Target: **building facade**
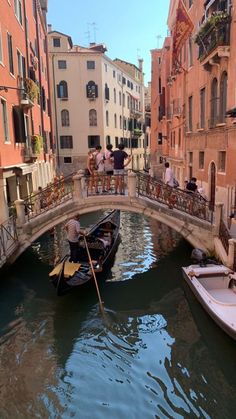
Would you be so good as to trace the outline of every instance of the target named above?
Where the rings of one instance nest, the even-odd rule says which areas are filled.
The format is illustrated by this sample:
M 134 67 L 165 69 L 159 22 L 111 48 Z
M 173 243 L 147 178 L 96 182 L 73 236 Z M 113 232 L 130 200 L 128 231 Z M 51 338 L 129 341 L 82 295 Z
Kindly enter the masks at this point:
M 161 111 L 153 127 L 157 130 L 152 132 L 152 149 L 155 149 L 157 132 L 161 140 L 161 147 L 159 151 L 164 160 L 169 161 L 182 187 L 185 179 L 195 176 L 199 187 L 204 188 L 207 198 L 213 205 L 217 202 L 224 202 L 224 214 L 226 218 L 235 209 L 236 183 L 236 175 L 234 164 L 236 157 L 235 137 L 236 133 L 235 114 L 230 112 L 236 105 L 236 90 L 235 85 L 236 75 L 234 42 L 236 37 L 236 31 L 234 23 L 236 16 L 236 1 L 222 0 L 171 0 L 170 5 L 168 23 L 170 35 L 165 41 L 162 49 L 152 51 L 152 57 L 156 67 L 154 71 L 152 81 L 152 92 L 158 84 L 160 88 L 157 95 L 152 96 L 152 112 Z M 182 41 L 176 38 L 177 19 L 184 21 L 190 27 L 182 35 Z M 155 56 L 160 57 L 158 66 Z
M 137 169 L 143 168 L 145 159 L 144 135 L 142 130 L 144 122 L 144 90 L 142 64 L 140 59 L 139 67 L 118 59 L 113 61 L 107 57 L 105 45 L 92 43 L 89 47 L 74 46 L 70 37 L 57 31 L 53 31 L 49 27 L 49 50 L 51 75 L 52 107 L 54 126 L 57 148 L 58 169 L 68 174 L 86 167 L 88 150 L 100 144 L 104 150 L 108 143 L 113 144 L 113 149 L 117 147 L 119 143 L 123 142 L 129 154 L 132 154 L 132 168 Z
M 40 186 L 44 186 L 53 179 L 54 172 L 54 165 L 52 153 L 49 88 L 48 77 L 47 36 L 47 27 L 46 22 L 47 0 L 39 0 L 28 1 L 24 0 L 8 1 L 0 1 L 0 189 L 1 199 L 0 222 L 6 220 L 9 213 L 8 208 L 16 199 L 25 198 Z

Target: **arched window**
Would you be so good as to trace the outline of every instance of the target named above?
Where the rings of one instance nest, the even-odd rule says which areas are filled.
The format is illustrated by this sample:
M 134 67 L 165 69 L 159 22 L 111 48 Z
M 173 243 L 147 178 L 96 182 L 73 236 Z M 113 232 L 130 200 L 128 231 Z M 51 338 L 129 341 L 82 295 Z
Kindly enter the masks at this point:
M 117 128 L 117 116 L 118 115 L 114 114 L 114 127 Z
M 105 98 L 108 102 L 110 98 L 109 95 L 109 88 L 106 82 L 105 87 Z
M 108 128 L 109 124 L 109 113 L 110 112 L 106 111 L 106 125 Z
M 116 103 L 116 91 L 115 87 L 113 91 L 114 99 L 114 103 Z
M 98 97 L 98 87 L 95 83 L 94 81 L 89 81 L 89 82 L 86 87 L 87 94 L 87 98 L 92 99 L 94 99 Z
M 211 127 L 213 127 L 215 126 L 217 122 L 218 102 L 217 92 L 218 90 L 218 82 L 216 78 L 215 77 L 212 81 L 211 88 L 211 123 Z
M 224 121 L 225 123 L 225 116 L 227 108 L 227 81 L 228 77 L 227 76 L 227 72 L 223 72 L 221 77 L 220 86 L 220 101 L 219 118 L 219 122 L 223 123 Z
M 57 84 L 57 94 L 58 98 L 66 98 L 67 100 L 68 96 L 68 91 L 67 82 L 63 80 L 63 81 L 60 82 L 58 86 Z
M 70 125 L 69 116 L 69 111 L 65 109 L 64 108 L 61 112 L 61 125 L 64 126 L 68 126 Z
M 97 111 L 95 109 L 91 109 L 90 111 L 89 109 L 89 125 L 92 126 L 97 126 Z

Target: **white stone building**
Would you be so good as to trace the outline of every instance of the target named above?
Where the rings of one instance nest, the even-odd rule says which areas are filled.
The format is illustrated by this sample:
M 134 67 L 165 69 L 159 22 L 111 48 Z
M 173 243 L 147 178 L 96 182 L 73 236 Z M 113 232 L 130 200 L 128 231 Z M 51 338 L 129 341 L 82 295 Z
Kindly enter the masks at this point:
M 143 126 L 144 122 L 144 90 L 142 64 L 142 60 L 139 60 L 139 67 L 121 60 L 111 60 L 104 54 L 107 50 L 104 44 L 92 44 L 87 48 L 73 45 L 71 37 L 56 31 L 50 30 L 48 34 L 49 42 L 49 61 L 51 77 L 52 107 L 54 126 L 57 148 L 58 171 L 68 174 L 86 166 L 88 150 L 100 144 L 104 150 L 108 143 L 112 143 L 114 150 L 121 141 L 125 144 L 127 153 L 132 154 L 132 169 L 142 169 L 144 164 L 144 155 L 147 151 L 144 142 Z

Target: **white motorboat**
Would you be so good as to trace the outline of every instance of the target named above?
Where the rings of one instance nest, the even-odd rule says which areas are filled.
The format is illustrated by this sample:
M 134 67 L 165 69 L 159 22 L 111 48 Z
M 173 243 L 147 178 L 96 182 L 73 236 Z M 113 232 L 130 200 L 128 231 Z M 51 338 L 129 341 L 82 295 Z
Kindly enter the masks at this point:
M 203 267 L 194 264 L 187 267 L 182 267 L 184 278 L 197 298 L 204 308 L 216 323 L 231 337 L 236 340 L 236 274 L 224 265 L 220 265 L 208 264 Z

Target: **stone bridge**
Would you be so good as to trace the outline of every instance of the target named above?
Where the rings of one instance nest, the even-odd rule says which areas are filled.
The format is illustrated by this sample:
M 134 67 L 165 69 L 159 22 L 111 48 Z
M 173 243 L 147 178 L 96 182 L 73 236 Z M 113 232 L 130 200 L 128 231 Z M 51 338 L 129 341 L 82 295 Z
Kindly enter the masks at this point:
M 40 203 L 43 195 L 37 194 L 25 200 L 19 200 L 15 202 L 17 218 L 18 248 L 8 257 L 8 261 L 11 263 L 38 238 L 56 225 L 64 222 L 77 213 L 84 214 L 100 210 L 117 209 L 142 214 L 165 224 L 176 231 L 186 239 L 193 247 L 197 247 L 211 253 L 215 252 L 222 262 L 232 267 L 234 259 L 234 240 L 229 240 L 229 244 L 226 250 L 220 239 L 220 226 L 222 222 L 222 204 L 216 204 L 214 213 L 209 207 L 208 203 L 200 201 L 196 196 L 190 196 L 184 191 L 168 187 L 161 182 L 139 173 L 130 172 L 124 182 L 125 188 L 122 194 L 103 193 L 98 183 L 98 193 L 88 192 L 88 182 L 82 172 L 68 178 L 63 185 L 50 185 L 50 192 L 46 189 L 41 193 L 48 197 L 44 206 Z

